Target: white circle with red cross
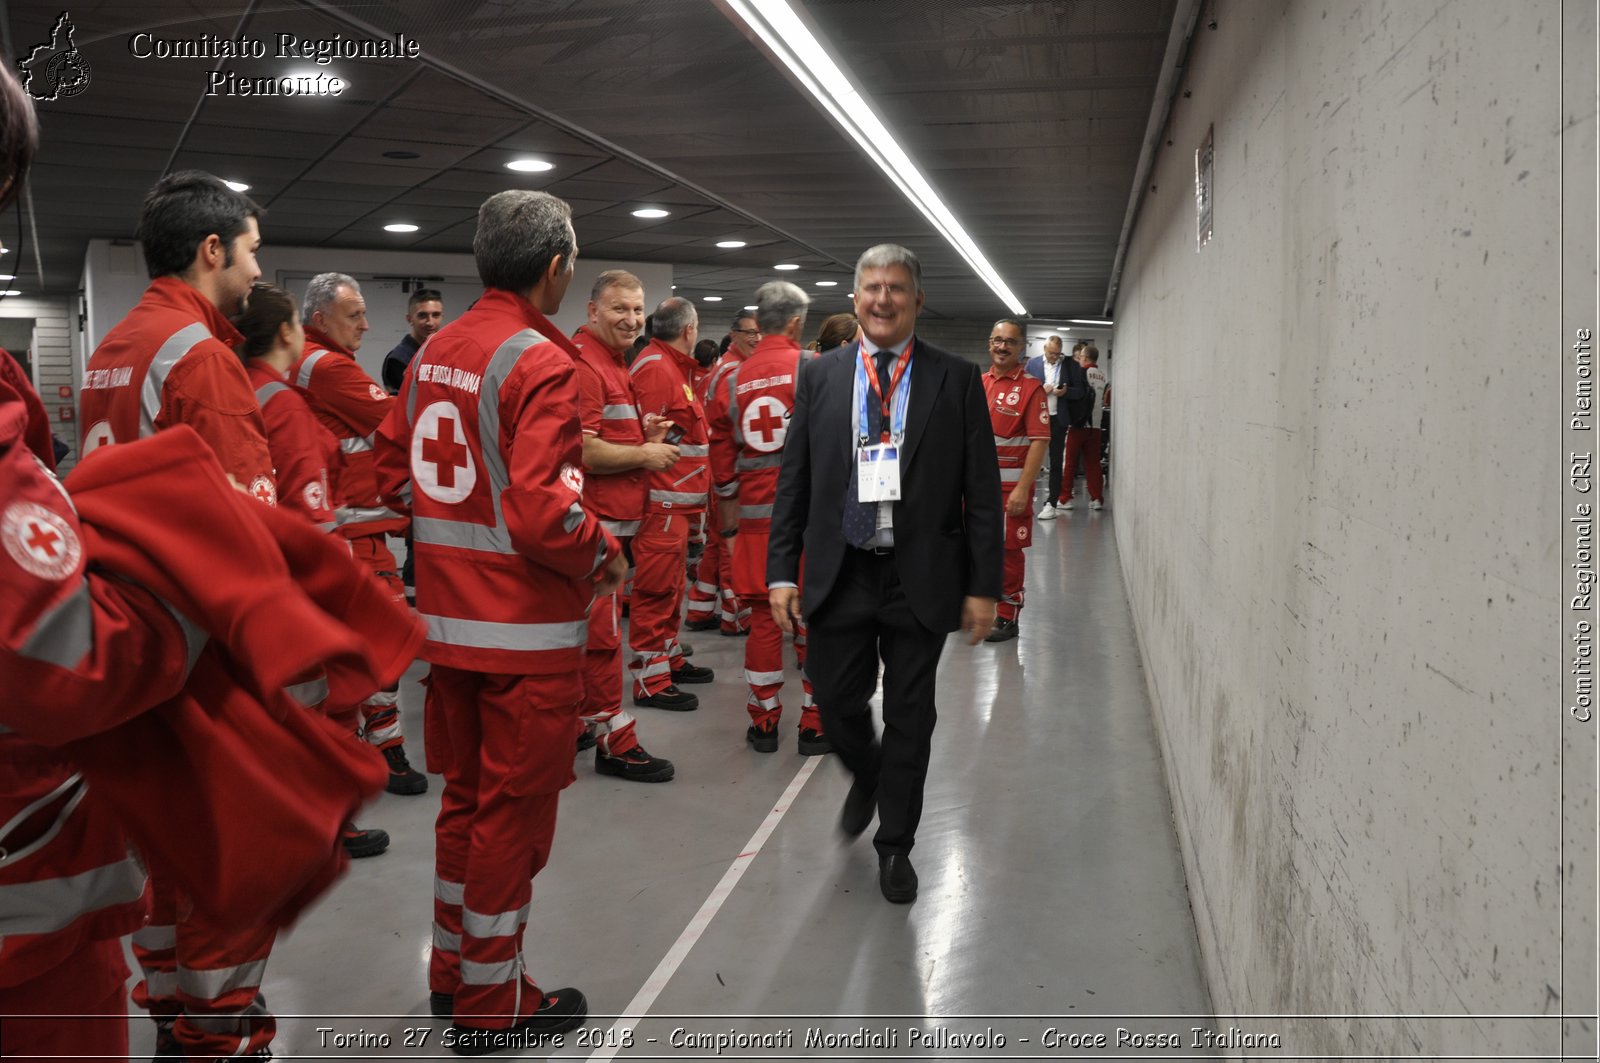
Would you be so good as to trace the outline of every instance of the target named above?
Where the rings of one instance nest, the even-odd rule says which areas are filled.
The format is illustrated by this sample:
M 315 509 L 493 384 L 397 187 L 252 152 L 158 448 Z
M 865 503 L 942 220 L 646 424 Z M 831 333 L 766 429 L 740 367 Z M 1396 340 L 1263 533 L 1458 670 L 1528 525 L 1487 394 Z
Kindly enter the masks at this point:
M 38 578 L 59 581 L 70 575 L 77 569 L 81 556 L 81 544 L 76 532 L 60 515 L 34 502 L 16 502 L 7 508 L 0 522 L 0 536 L 8 553 L 22 568 Z
M 97 422 L 84 433 L 83 446 L 83 455 L 86 456 L 101 446 L 115 443 L 116 441 L 108 421 L 102 420 Z
M 258 475 L 251 482 L 248 489 L 248 493 L 257 500 L 268 506 L 275 506 L 277 501 L 276 489 L 271 479 L 264 475 Z
M 467 442 L 463 416 L 451 401 L 437 401 L 427 406 L 417 418 L 411 442 L 411 469 L 414 483 L 431 499 L 446 504 L 460 503 L 470 495 L 476 483 L 477 469 Z
M 760 396 L 750 403 L 741 415 L 741 431 L 746 445 L 754 450 L 762 452 L 775 452 L 783 448 L 791 411 L 779 400 L 771 396 Z
M 327 507 L 327 497 L 325 485 L 320 478 L 309 482 L 303 488 L 302 497 L 306 507 L 310 510 L 319 512 Z

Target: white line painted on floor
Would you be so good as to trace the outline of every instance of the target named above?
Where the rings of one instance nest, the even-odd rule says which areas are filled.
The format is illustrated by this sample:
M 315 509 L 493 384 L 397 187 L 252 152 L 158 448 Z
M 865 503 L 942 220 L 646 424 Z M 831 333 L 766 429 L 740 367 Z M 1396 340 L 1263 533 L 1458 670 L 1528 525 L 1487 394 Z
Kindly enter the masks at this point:
M 807 757 L 805 763 L 682 932 L 611 1029 L 611 1035 L 605 1039 L 607 1045 L 588 1056 L 589 1060 L 609 1060 L 616 1056 L 625 1031 L 632 1031 L 651 1009 L 660 994 L 686 958 L 793 803 L 824 757 Z

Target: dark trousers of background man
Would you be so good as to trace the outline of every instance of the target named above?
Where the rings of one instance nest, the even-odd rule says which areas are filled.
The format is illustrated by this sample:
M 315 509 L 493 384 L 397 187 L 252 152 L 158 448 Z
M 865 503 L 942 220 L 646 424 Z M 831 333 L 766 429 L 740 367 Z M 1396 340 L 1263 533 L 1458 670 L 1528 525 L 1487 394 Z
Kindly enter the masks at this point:
M 814 617 L 808 618 L 808 653 L 810 660 L 829 662 L 811 677 L 824 731 L 858 786 L 876 790 L 879 827 L 873 843 L 879 855 L 906 854 L 911 850 L 920 818 L 935 721 L 934 678 L 947 635 L 927 629 L 914 615 L 901 585 L 894 555 L 847 548 L 834 587 Z M 881 746 L 876 742 L 869 701 L 877 685 L 880 655 L 883 663 L 883 732 Z
M 1048 492 L 1047 503 L 1053 505 L 1059 501 L 1062 481 L 1063 453 L 1068 430 L 1066 422 L 1052 418 L 1048 448 L 1049 469 L 1048 474 Z

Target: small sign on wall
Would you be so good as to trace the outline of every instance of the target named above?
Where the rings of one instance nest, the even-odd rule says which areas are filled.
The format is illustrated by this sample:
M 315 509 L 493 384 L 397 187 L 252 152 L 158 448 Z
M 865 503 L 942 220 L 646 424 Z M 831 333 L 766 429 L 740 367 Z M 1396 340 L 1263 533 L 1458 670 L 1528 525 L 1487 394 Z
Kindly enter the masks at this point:
M 67 399 L 72 398 L 72 390 L 71 386 L 65 385 L 60 385 L 58 388 L 58 394 L 60 398 Z
M 58 419 L 64 422 L 73 421 L 75 416 L 73 407 L 69 406 L 63 406 L 58 408 Z
M 1213 228 L 1214 153 L 1213 126 L 1209 126 L 1204 139 L 1195 156 L 1195 188 L 1197 215 L 1197 251 L 1207 245 L 1212 237 Z

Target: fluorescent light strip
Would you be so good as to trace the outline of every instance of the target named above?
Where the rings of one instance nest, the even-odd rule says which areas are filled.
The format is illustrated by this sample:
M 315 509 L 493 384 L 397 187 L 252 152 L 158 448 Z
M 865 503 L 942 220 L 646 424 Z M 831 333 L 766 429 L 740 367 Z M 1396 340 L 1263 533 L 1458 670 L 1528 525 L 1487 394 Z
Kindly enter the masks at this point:
M 727 0 L 729 6 L 772 50 L 895 185 L 957 251 L 1014 314 L 1025 315 L 1027 311 L 862 96 L 784 0 Z

